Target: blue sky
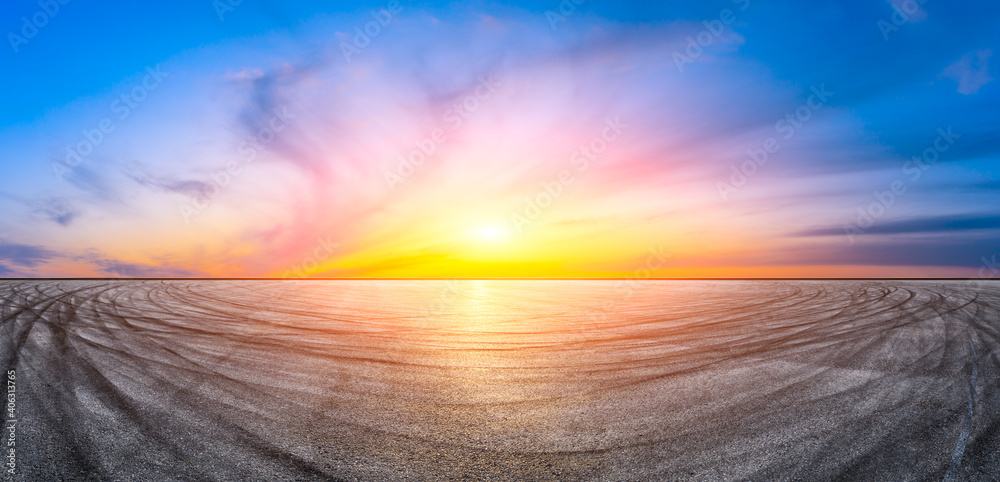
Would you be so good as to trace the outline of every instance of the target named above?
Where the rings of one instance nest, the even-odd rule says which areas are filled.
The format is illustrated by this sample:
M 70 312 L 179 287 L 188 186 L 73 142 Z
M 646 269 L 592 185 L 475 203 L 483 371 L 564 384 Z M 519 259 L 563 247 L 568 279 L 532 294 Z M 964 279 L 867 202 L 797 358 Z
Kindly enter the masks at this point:
M 573 275 L 627 274 L 651 247 L 667 246 L 674 255 L 658 275 L 999 276 L 990 262 L 1000 250 L 1000 122 L 995 52 L 1000 54 L 1000 5 L 987 1 L 716 2 L 263 2 L 185 1 L 161 4 L 17 2 L 0 13 L 7 42 L 0 55 L 8 74 L 0 77 L 0 212 L 0 276 L 208 276 Z M 523 232 L 525 206 L 610 119 L 621 117 L 629 127 L 561 197 Z M 439 126 L 449 138 L 403 185 L 388 180 L 402 157 Z M 452 132 L 448 110 L 492 74 L 502 80 Z M 395 8 L 387 23 L 350 57 L 344 50 L 375 17 Z M 504 243 L 474 244 L 464 238 L 464 232 L 506 232 Z M 284 128 L 254 149 L 251 163 L 242 147 L 270 125 Z M 88 140 L 101 139 L 75 166 L 65 150 Z M 752 159 L 773 140 L 766 163 Z M 222 174 L 233 161 L 239 173 Z

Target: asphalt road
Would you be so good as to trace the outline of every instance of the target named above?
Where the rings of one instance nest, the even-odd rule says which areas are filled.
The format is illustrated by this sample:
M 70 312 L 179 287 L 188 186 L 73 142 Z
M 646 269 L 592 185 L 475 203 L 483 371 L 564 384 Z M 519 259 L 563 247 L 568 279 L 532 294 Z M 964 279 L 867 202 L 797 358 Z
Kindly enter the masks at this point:
M 15 370 L 15 480 L 579 480 L 1000 480 L 1000 282 L 976 289 L 958 281 L 649 281 L 631 286 L 609 281 L 20 281 L 0 281 L 0 368 Z M 6 422 L 1 445 L 7 463 L 9 433 Z

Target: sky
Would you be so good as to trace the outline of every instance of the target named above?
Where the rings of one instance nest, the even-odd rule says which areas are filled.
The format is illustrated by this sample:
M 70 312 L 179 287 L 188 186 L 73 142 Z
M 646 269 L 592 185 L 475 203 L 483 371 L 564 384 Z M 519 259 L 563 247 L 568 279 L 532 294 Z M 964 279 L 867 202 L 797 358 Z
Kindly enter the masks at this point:
M 725 0 L 700 2 L 569 0 L 537 2 L 287 2 L 267 1 L 85 2 L 77 0 L 17 0 L 0 11 L 6 45 L 0 47 L 0 277 L 998 277 L 1000 265 L 1000 72 L 1000 3 L 989 1 L 944 2 L 939 0 L 793 1 Z

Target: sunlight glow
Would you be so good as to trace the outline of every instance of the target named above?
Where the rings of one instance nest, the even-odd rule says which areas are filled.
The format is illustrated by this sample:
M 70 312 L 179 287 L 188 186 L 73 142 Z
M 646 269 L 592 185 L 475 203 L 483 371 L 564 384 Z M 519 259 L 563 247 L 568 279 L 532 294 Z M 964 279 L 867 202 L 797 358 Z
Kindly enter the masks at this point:
M 483 225 L 477 228 L 476 235 L 480 240 L 491 242 L 497 242 L 502 241 L 508 238 L 509 234 L 505 227 L 497 224 L 486 224 L 488 225 Z

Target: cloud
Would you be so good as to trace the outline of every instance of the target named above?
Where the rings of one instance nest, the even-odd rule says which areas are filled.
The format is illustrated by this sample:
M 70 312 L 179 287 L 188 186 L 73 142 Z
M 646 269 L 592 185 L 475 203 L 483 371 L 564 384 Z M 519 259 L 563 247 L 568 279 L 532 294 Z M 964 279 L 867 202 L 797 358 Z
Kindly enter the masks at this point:
M 943 76 L 951 79 L 957 82 L 957 91 L 964 95 L 973 95 L 978 93 L 979 89 L 993 80 L 989 73 L 988 60 L 992 53 L 990 49 L 985 49 L 966 54 L 960 60 L 949 66 L 942 73 Z
M 16 266 L 30 267 L 34 267 L 51 259 L 58 256 L 58 253 L 43 247 L 30 245 L 1 243 L 0 246 L 0 259 Z
M 112 277 L 145 278 L 193 277 L 205 276 L 201 272 L 176 266 L 165 261 L 158 265 L 125 262 L 105 255 L 94 249 L 87 250 L 83 255 L 66 255 L 41 246 L 36 246 L 23 244 L 7 243 L 0 241 L 0 276 L 12 276 L 24 271 L 16 268 L 34 268 L 56 258 L 67 258 L 75 261 L 93 265 L 96 273 Z
M 179 179 L 169 176 L 153 174 L 141 162 L 133 161 L 120 170 L 124 176 L 139 185 L 149 189 L 154 192 L 163 191 L 179 194 L 194 198 L 207 197 L 214 187 L 203 181 L 191 179 Z
M 66 198 L 53 198 L 39 202 L 36 208 L 36 212 L 40 213 L 60 225 L 65 227 L 69 226 L 83 213 L 78 209 Z
M 283 130 L 288 127 L 287 122 L 295 119 L 299 115 L 290 93 L 298 93 L 303 89 L 303 85 L 331 63 L 326 54 L 309 51 L 303 54 L 305 59 L 294 65 L 285 63 L 277 67 L 237 82 L 239 84 L 249 84 L 250 88 L 246 104 L 239 115 L 239 121 L 248 136 L 253 138 L 264 137 L 261 141 L 267 148 L 280 154 L 279 158 L 292 163 L 318 179 L 327 179 L 327 166 L 322 157 L 309 152 L 297 143 L 287 142 L 284 138 L 287 134 L 278 135 L 278 129 Z M 283 127 L 275 128 L 277 120 Z
M 140 278 L 159 278 L 182 277 L 194 277 L 203 276 L 203 274 L 193 270 L 178 267 L 168 266 L 159 266 L 131 263 L 123 262 L 116 260 L 103 260 L 98 263 L 99 269 L 98 271 L 113 277 Z
M 943 236 L 933 236 L 927 238 L 905 239 L 887 239 L 872 243 L 847 246 L 828 250 L 806 259 L 817 264 L 842 265 L 928 266 L 976 267 L 981 266 L 981 258 L 997 251 L 996 237 L 973 237 L 969 236 L 959 239 Z
M 112 181 L 107 178 L 103 169 L 99 171 L 91 168 L 83 164 L 79 164 L 67 173 L 63 174 L 63 178 L 76 188 L 83 192 L 94 196 L 98 199 L 109 201 L 114 200 L 117 195 L 117 187 Z
M 88 250 L 84 255 L 75 257 L 76 260 L 94 265 L 97 272 L 112 277 L 137 278 L 162 278 L 185 277 L 197 277 L 204 276 L 204 273 L 167 264 L 155 265 L 125 262 L 105 255 L 96 250 Z
M 887 222 L 880 222 L 863 231 L 870 234 L 903 234 L 926 233 L 943 233 L 982 230 L 1000 229 L 1000 216 L 947 216 L 929 217 Z M 824 236 L 845 235 L 843 227 L 836 227 L 825 227 L 806 231 L 799 234 L 806 236 Z

